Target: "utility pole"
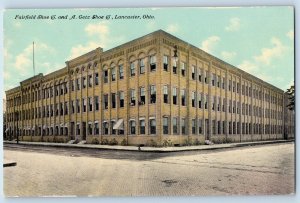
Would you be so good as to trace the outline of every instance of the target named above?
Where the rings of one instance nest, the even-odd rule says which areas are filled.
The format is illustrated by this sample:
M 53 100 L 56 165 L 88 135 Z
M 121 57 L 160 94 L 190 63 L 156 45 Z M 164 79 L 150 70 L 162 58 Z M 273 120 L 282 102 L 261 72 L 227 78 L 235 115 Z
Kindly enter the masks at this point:
M 34 53 L 34 40 L 33 43 L 33 67 L 34 77 L 35 75 L 35 66 Z

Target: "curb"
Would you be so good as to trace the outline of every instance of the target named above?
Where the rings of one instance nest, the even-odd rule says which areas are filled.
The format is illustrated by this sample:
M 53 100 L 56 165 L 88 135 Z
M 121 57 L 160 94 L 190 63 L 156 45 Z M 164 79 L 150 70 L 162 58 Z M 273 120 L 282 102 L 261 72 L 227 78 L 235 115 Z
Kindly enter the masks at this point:
M 29 143 L 22 143 L 22 142 L 18 144 L 16 142 L 6 141 L 2 142 L 5 144 L 8 144 L 26 146 L 33 146 L 44 147 L 42 146 L 51 147 L 64 148 L 83 149 L 104 150 L 124 151 L 137 152 L 142 152 L 163 153 L 178 152 L 197 151 L 201 151 L 218 150 L 236 148 L 251 146 L 264 145 L 280 143 L 283 143 L 294 142 L 294 140 L 275 140 L 271 141 L 252 142 L 240 143 L 236 143 L 230 144 L 226 146 L 222 146 L 222 144 L 210 145 L 204 145 L 206 146 L 210 146 L 212 147 L 200 148 L 186 148 L 180 149 L 180 146 L 176 149 L 164 150 L 168 148 L 143 149 L 141 146 L 141 150 L 138 150 L 138 147 L 129 149 L 124 148 L 102 147 L 98 145 L 99 146 L 83 145 L 78 145 L 56 144 L 51 144 L 49 145 L 41 143 L 36 142 L 32 143 L 28 142 Z

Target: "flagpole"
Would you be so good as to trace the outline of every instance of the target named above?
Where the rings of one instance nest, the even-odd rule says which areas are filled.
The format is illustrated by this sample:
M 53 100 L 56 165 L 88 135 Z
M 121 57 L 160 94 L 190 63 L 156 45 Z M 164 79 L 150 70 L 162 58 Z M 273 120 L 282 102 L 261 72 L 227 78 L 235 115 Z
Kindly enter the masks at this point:
M 33 43 L 33 67 L 34 77 L 35 75 L 35 67 L 34 54 L 34 40 Z

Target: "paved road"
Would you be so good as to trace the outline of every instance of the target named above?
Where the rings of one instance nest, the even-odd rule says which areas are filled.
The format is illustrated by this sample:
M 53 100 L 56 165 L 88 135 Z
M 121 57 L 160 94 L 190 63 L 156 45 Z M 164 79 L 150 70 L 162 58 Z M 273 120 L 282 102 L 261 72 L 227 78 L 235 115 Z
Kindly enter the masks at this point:
M 287 194 L 294 193 L 294 143 L 286 143 L 284 144 L 275 144 L 262 146 L 246 147 L 227 150 L 189 152 L 161 153 L 130 152 L 105 150 L 49 148 L 41 147 L 19 147 L 15 145 L 4 145 L 4 158 L 10 160 L 17 161 L 17 166 L 4 168 L 4 191 L 6 196 L 68 196 L 72 195 L 85 196 L 89 195 L 96 196 L 124 196 L 179 195 L 228 195 L 235 194 L 239 195 L 256 194 Z

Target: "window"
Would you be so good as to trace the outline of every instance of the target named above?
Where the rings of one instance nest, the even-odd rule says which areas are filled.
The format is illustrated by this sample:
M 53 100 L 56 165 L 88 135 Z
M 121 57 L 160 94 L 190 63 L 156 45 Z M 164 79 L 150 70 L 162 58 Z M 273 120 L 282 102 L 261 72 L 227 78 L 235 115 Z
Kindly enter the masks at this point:
M 111 108 L 116 108 L 116 93 L 111 93 L 111 106 L 112 104 Z
M 211 82 L 212 86 L 215 86 L 215 82 L 216 74 L 212 74 L 211 77 Z
M 229 120 L 229 134 L 232 134 L 232 124 Z
M 238 87 L 236 89 L 238 94 L 240 91 L 240 82 L 239 84 L 238 82 L 236 87 Z
M 87 82 L 85 77 L 83 77 L 82 80 L 82 85 L 83 89 L 86 88 L 87 83 L 85 82 Z
M 60 84 L 60 95 L 63 95 L 64 91 L 64 84 Z M 36 95 L 36 94 L 35 93 L 35 95 Z M 36 100 L 35 99 L 35 101 L 36 101 Z
M 119 93 L 119 103 L 120 107 L 124 107 L 124 93 L 125 92 L 121 91 Z
M 92 75 L 89 75 L 88 78 L 88 83 L 89 87 L 92 87 L 93 82 Z
M 156 69 L 156 56 L 154 55 L 152 56 L 150 56 L 150 71 L 155 71 Z
M 64 115 L 67 115 L 68 113 L 68 102 L 65 102 L 64 109 Z M 53 113 L 53 109 L 51 105 L 51 113 Z
M 80 124 L 78 122 L 76 127 L 77 131 L 77 135 L 80 135 Z
M 75 89 L 74 80 L 72 80 L 70 81 L 71 85 L 71 90 L 74 91 Z M 45 99 L 45 94 L 44 96 Z M 45 93 L 45 89 L 44 92 Z
M 108 94 L 105 94 L 104 97 L 104 109 L 108 109 Z
M 163 87 L 163 97 L 164 103 L 168 103 L 168 87 L 169 86 L 165 85 Z
M 177 74 L 177 66 L 175 61 L 175 64 L 173 66 L 173 74 Z
M 196 93 L 194 92 L 193 91 L 191 96 L 192 98 L 192 107 L 195 107 L 196 105 Z
M 186 132 L 185 127 L 186 129 L 185 125 L 186 126 L 185 122 L 185 118 L 182 118 L 181 121 L 181 133 L 182 135 L 186 134 Z
M 223 133 L 224 134 L 226 134 L 226 121 L 223 121 L 223 127 L 222 125 Z
M 221 121 L 217 121 L 217 134 L 221 134 Z
M 232 87 L 233 85 L 232 89 L 234 93 L 235 92 L 236 84 L 235 80 L 234 82 L 233 80 L 233 84 Z
M 199 82 L 202 82 L 202 69 L 199 68 L 198 71 L 198 78 Z
M 177 118 L 173 118 L 172 124 L 173 126 L 173 134 L 178 134 L 177 125 L 178 125 L 177 122 L 178 124 Z
M 95 121 L 94 126 L 94 135 L 99 135 L 99 125 L 98 121 Z
M 92 135 L 93 134 L 93 130 L 92 123 L 90 122 L 88 122 L 88 135 Z
M 145 120 L 143 119 L 139 121 L 140 130 L 140 134 L 145 134 Z
M 99 74 L 97 73 L 95 73 L 95 85 L 98 85 L 99 83 Z
M 203 123 L 202 125 L 202 121 L 203 120 L 199 119 L 198 129 L 198 133 L 201 134 L 203 133 L 203 128 L 202 127 Z
M 58 96 L 59 94 L 59 86 L 58 84 L 55 88 L 55 95 Z M 29 97 L 29 101 L 33 101 L 31 100 L 33 99 L 30 100 L 30 94 Z
M 139 105 L 144 105 L 145 103 L 145 88 L 144 87 L 140 87 L 140 94 Z
M 136 124 L 135 120 L 130 120 L 129 124 L 130 126 L 130 134 L 133 134 L 131 135 L 136 134 Z
M 168 134 L 169 132 L 168 133 L 169 128 L 168 123 L 168 117 L 163 117 L 163 134 Z
M 212 120 L 212 134 L 216 134 L 216 121 L 214 120 Z
M 123 64 L 119 65 L 119 77 L 120 81 L 122 79 L 124 79 L 124 71 Z
M 130 65 L 130 76 L 135 76 L 135 67 L 134 62 L 131 62 Z
M 103 76 L 104 78 L 104 83 L 108 83 L 108 70 L 104 70 Z
M 205 76 L 204 80 L 205 84 L 208 84 L 208 71 L 205 71 L 205 75 L 204 78 Z
M 229 100 L 228 105 L 228 112 L 231 113 L 232 111 L 232 102 L 233 101 Z
M 80 79 L 78 78 L 77 77 L 76 82 L 77 90 L 80 90 Z
M 192 134 L 196 134 L 196 120 L 194 119 L 192 119 Z
M 231 88 L 232 82 L 233 81 L 229 80 L 228 85 L 228 90 L 231 91 Z
M 114 126 L 116 122 L 113 120 L 111 122 L 110 128 L 111 126 L 111 133 L 112 135 L 116 135 L 116 129 L 113 128 L 113 126 Z
M 237 123 L 233 122 L 233 134 L 236 134 L 236 124 Z
M 233 101 L 233 107 L 232 112 L 235 113 L 236 105 L 236 101 Z
M 217 104 L 217 111 L 220 111 L 221 99 L 222 98 L 218 97 Z
M 205 95 L 205 102 L 204 100 L 205 109 L 208 109 L 208 102 L 209 98 L 208 100 L 208 95 Z
M 186 96 L 185 91 L 183 88 L 181 91 L 181 105 L 184 106 L 186 105 Z
M 136 90 L 132 89 L 130 91 L 130 104 L 131 106 L 135 106 L 136 100 L 135 95 L 135 91 Z
M 144 59 L 140 59 L 139 62 L 140 70 L 140 74 L 144 74 L 145 72 L 145 70 Z
M 83 110 L 83 112 L 86 112 L 86 99 L 84 97 L 82 100 Z
M 198 95 L 198 108 L 202 108 L 202 95 L 200 92 Z
M 175 87 L 173 87 L 173 104 L 176 105 L 177 105 L 177 88 Z
M 97 96 L 94 97 L 95 103 L 95 110 L 98 111 L 99 109 L 99 97 Z
M 185 68 L 186 64 L 183 62 L 181 62 L 181 72 L 182 76 L 185 76 L 185 72 L 186 70 L 185 71 L 186 67 Z
M 222 81 L 222 89 L 225 89 L 225 78 L 223 76 Z
M 77 113 L 80 113 L 80 103 L 79 99 L 76 99 L 77 111 Z
M 165 56 L 164 54 L 163 61 L 163 67 L 164 71 L 168 71 L 168 56 Z
M 215 105 L 216 97 L 214 96 L 211 97 L 212 106 L 212 110 L 216 110 Z
M 151 85 L 150 88 L 150 103 L 156 103 L 156 86 L 155 85 Z
M 92 102 L 93 104 L 92 99 L 90 96 L 88 99 L 89 107 L 89 111 L 92 111 Z
M 156 134 L 156 120 L 154 119 L 150 119 L 150 134 Z
M 104 135 L 108 135 L 109 133 L 109 123 L 105 121 L 103 123 L 103 130 L 104 128 L 103 132 L 104 130 Z
M 242 95 L 244 95 L 245 89 L 244 83 L 242 86 Z
M 195 66 L 192 66 L 191 69 L 192 74 L 191 72 L 192 80 L 195 80 Z
M 220 85 L 221 77 L 219 76 L 217 76 L 217 86 L 219 89 Z
M 116 69 L 117 68 L 113 67 L 111 69 L 111 81 L 115 81 L 116 79 Z

